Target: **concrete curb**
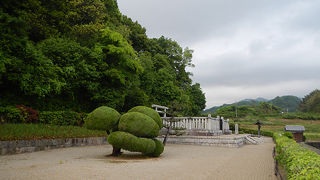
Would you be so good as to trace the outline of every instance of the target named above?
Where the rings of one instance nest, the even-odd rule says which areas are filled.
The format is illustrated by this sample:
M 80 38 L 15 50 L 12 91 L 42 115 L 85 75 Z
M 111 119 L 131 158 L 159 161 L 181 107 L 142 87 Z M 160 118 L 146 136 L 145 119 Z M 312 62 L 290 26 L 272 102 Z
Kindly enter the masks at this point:
M 52 149 L 61 148 L 80 146 L 99 145 L 107 144 L 107 140 L 106 137 L 88 137 L 86 138 L 71 138 L 51 139 L 29 140 L 24 140 L 4 141 L 0 141 L 0 155 L 12 154 L 16 154 L 28 152 L 33 152 Z

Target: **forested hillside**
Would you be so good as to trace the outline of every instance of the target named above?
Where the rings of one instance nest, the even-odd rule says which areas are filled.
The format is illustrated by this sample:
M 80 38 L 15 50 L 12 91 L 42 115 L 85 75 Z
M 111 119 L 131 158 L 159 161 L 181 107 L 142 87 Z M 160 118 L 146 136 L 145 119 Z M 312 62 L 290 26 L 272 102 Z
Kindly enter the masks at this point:
M 301 99 L 295 96 L 280 96 L 282 97 L 277 96 L 277 97 L 269 101 L 271 103 L 274 105 L 282 108 L 282 111 L 287 112 L 294 112 L 298 109 L 301 102 Z
M 1 0 L 0 5 L 0 92 L 0 106 L 15 105 L 27 105 L 39 110 L 74 110 L 80 112 L 88 112 L 101 105 L 106 105 L 116 109 L 121 112 L 125 112 L 133 106 L 157 104 L 168 106 L 174 102 L 184 105 L 182 115 L 198 115 L 205 107 L 205 97 L 198 83 L 192 84 L 190 73 L 186 71 L 186 67 L 192 66 L 192 55 L 193 51 L 187 48 L 183 49 L 178 43 L 166 37 L 154 38 L 147 38 L 146 31 L 138 22 L 134 22 L 119 11 L 115 0 L 51 0 L 47 1 L 39 0 Z
M 304 97 L 299 107 L 300 111 L 305 112 L 320 113 L 320 90 L 316 89 L 309 94 Z
M 241 100 L 241 101 L 230 104 L 225 104 L 221 106 L 216 106 L 203 111 L 203 114 L 214 113 L 216 113 L 218 109 L 227 106 L 232 106 L 230 105 L 241 106 L 249 106 L 253 107 L 258 106 L 262 102 L 266 102 L 278 107 L 282 108 L 282 111 L 285 112 L 293 112 L 297 111 L 301 102 L 301 99 L 295 96 L 289 96 L 282 96 L 280 97 L 278 96 L 271 100 L 263 99 L 265 98 L 247 99 Z

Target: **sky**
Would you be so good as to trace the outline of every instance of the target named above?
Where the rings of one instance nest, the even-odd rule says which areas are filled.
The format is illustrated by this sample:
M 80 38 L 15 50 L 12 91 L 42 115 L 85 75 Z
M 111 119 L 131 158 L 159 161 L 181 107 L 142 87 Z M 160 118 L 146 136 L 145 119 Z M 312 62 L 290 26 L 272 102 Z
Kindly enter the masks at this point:
M 188 47 L 194 51 L 193 58 L 194 68 L 187 68 L 193 75 L 192 79 L 194 83 L 199 83 L 206 97 L 206 108 L 239 101 L 243 99 L 260 97 L 271 99 L 277 96 L 294 95 L 302 98 L 315 89 L 320 89 L 320 0 L 314 0 L 231 0 L 127 0 L 118 0 L 118 5 L 121 12 L 139 23 L 146 28 L 148 37 L 159 37 L 163 35 L 176 41 L 184 48 Z

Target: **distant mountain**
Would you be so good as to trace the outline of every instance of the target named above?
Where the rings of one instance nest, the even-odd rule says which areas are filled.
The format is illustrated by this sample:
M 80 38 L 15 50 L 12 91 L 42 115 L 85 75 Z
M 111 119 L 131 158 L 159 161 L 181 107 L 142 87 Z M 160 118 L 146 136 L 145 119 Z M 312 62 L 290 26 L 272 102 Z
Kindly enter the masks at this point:
M 238 106 L 249 105 L 247 106 L 252 106 L 257 105 L 261 102 L 266 102 L 269 100 L 264 98 L 258 97 L 260 98 L 252 99 L 244 99 L 238 102 L 237 102 L 230 104 L 224 104 L 220 106 L 215 106 L 211 108 L 207 109 L 202 112 L 203 114 L 214 113 L 218 110 L 216 109 L 222 108 L 220 107 L 228 106 L 234 104 Z
M 203 114 L 214 113 L 220 108 L 225 106 L 234 105 L 241 106 L 245 105 L 252 106 L 258 105 L 261 102 L 266 102 L 271 103 L 276 106 L 283 108 L 283 111 L 294 112 L 296 111 L 299 106 L 300 102 L 301 104 L 301 99 L 295 96 L 283 96 L 281 97 L 277 96 L 277 97 L 271 100 L 266 99 L 261 97 L 255 98 L 257 99 L 246 99 L 230 104 L 224 104 L 220 106 L 215 106 L 211 108 L 207 109 L 202 112 Z
M 260 98 L 252 99 L 245 99 L 235 103 L 232 103 L 238 106 L 247 105 L 252 106 L 257 105 L 261 102 L 268 102 L 268 99 L 263 98 L 259 97 Z
M 211 114 L 215 113 L 218 109 L 222 107 L 232 105 L 230 104 L 224 104 L 220 106 L 215 106 L 210 108 L 203 111 L 202 114 L 206 114 L 213 113 Z
M 271 103 L 276 106 L 283 108 L 283 111 L 286 112 L 293 112 L 297 111 L 298 107 L 302 100 L 298 97 L 294 96 L 283 96 L 281 97 L 277 96 L 277 97 L 269 101 L 269 103 Z

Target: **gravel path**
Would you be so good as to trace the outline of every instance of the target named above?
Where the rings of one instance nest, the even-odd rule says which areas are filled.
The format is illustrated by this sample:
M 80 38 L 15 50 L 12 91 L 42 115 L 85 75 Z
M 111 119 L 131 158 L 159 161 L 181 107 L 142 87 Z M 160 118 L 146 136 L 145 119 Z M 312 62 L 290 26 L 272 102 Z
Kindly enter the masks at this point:
M 167 145 L 165 151 L 160 158 L 148 158 L 136 153 L 125 152 L 121 157 L 115 158 L 105 155 L 111 153 L 112 149 L 110 145 L 68 148 L 14 155 L 0 156 L 0 179 L 101 179 L 185 179 L 219 179 L 228 180 L 226 179 L 249 180 L 277 179 L 274 175 L 274 164 L 272 156 L 272 152 L 274 145 L 271 138 L 265 138 L 264 143 L 257 145 L 246 145 L 240 148 L 230 148 L 207 146 L 179 145 Z

